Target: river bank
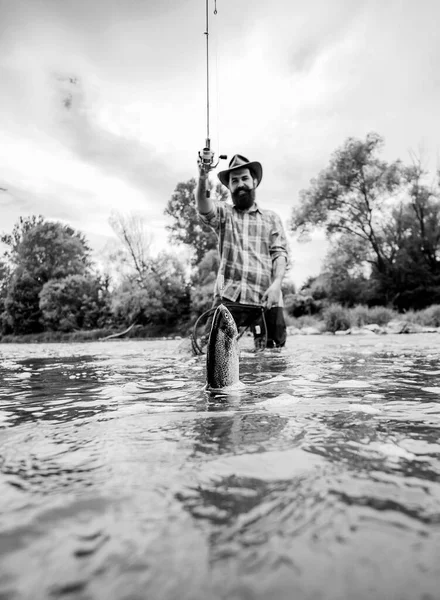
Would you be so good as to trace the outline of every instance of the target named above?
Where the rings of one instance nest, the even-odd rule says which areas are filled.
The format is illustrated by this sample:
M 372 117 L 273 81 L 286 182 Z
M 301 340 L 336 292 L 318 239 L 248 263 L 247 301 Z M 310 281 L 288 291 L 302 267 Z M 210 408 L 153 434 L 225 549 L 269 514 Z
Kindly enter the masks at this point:
M 398 334 L 417 334 L 421 333 L 432 334 L 440 334 L 440 327 L 428 327 L 405 321 L 390 321 L 387 325 L 383 326 L 374 323 L 365 325 L 361 327 L 352 327 L 345 329 L 339 329 L 335 331 L 330 331 L 323 329 L 324 323 L 320 326 L 306 326 L 301 328 L 290 325 L 287 329 L 289 335 L 375 335 Z
M 162 340 L 178 340 L 189 337 L 189 332 L 164 332 L 160 335 L 156 332 L 134 331 L 120 337 L 108 337 L 118 332 L 106 330 L 77 331 L 68 333 L 58 332 L 46 332 L 22 335 L 8 335 L 0 337 L 0 344 L 71 343 L 77 343 L 103 341 L 124 341 L 143 340 L 147 341 Z M 401 321 L 399 322 L 391 322 L 385 326 L 374 324 L 333 331 L 326 330 L 323 322 L 318 326 L 311 326 L 297 327 L 291 324 L 287 328 L 288 336 L 312 336 L 316 335 L 337 336 L 368 336 L 394 334 L 440 334 L 440 327 L 426 327 L 411 323 Z
M 387 307 L 375 307 L 357 306 L 348 308 L 332 303 L 319 314 L 294 317 L 285 312 L 288 335 L 380 335 L 389 334 L 440 333 L 440 305 L 434 305 L 419 311 L 410 311 L 401 314 Z M 90 330 L 78 330 L 71 332 L 49 331 L 19 335 L 11 334 L 0 336 L 0 343 L 66 343 L 104 341 L 108 339 L 130 340 L 180 339 L 189 337 L 192 332 L 195 317 L 192 321 L 186 319 L 171 325 L 167 323 L 140 325 L 129 327 L 123 326 L 119 329 L 112 327 Z

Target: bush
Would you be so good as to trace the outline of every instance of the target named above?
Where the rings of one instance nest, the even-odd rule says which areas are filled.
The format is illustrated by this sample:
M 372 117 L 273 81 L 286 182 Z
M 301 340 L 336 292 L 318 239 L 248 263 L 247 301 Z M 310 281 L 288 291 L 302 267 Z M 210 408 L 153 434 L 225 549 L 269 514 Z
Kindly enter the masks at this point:
M 297 318 L 291 316 L 287 314 L 285 314 L 286 325 L 295 327 L 298 329 L 302 329 L 306 327 L 312 327 L 317 329 L 322 332 L 324 329 L 324 324 L 321 318 L 313 316 L 308 315 L 304 315 Z
M 422 325 L 430 327 L 440 327 L 440 305 L 436 304 L 429 307 L 421 311 Z
M 402 320 L 412 323 L 427 327 L 440 327 L 440 305 L 436 304 L 426 308 L 420 311 L 409 311 L 402 316 Z
M 370 308 L 364 305 L 360 305 L 353 308 L 349 311 L 351 327 L 363 327 L 364 325 L 375 324 L 382 326 L 388 324 L 393 319 L 397 318 L 397 313 L 391 309 L 387 308 L 388 307 L 377 306 Z
M 47 329 L 54 331 L 69 332 L 79 329 L 92 329 L 104 326 L 108 312 L 107 303 L 107 296 L 100 278 L 81 275 L 70 275 L 62 279 L 51 280 L 44 284 L 41 292 L 39 305 L 42 313 L 42 320 Z
M 39 333 L 44 329 L 41 321 L 42 315 L 39 306 L 39 295 L 42 285 L 33 276 L 23 269 L 17 269 L 9 284 L 7 295 L 4 302 L 4 306 L 5 310 L 2 314 L 2 330 L 4 333 L 11 332 L 14 334 Z
M 326 330 L 334 333 L 336 331 L 341 330 L 345 330 L 349 329 L 351 325 L 350 318 L 349 310 L 342 307 L 342 306 L 335 304 L 330 304 L 323 312 L 323 318 L 325 325 Z
M 314 299 L 311 295 L 295 294 L 287 294 L 284 299 L 285 311 L 290 315 L 297 318 L 306 315 L 313 315 L 319 313 L 322 308 L 322 302 Z
M 355 327 L 360 328 L 367 324 L 371 324 L 370 317 L 370 310 L 367 306 L 363 305 L 358 305 L 350 310 L 350 317 L 351 327 Z

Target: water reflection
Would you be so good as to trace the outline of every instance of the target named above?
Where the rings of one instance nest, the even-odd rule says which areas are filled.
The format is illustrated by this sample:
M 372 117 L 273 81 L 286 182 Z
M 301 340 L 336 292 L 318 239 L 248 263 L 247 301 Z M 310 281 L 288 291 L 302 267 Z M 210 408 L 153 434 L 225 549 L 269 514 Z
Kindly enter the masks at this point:
M 440 350 L 433 349 L 432 337 L 415 335 L 353 340 L 328 337 L 292 339 L 286 353 L 242 354 L 241 379 L 246 385 L 239 393 L 225 396 L 204 391 L 204 360 L 176 352 L 177 342 L 127 342 L 77 345 L 3 346 L 0 351 L 0 598 L 189 598 L 335 598 L 437 598 L 440 578 Z

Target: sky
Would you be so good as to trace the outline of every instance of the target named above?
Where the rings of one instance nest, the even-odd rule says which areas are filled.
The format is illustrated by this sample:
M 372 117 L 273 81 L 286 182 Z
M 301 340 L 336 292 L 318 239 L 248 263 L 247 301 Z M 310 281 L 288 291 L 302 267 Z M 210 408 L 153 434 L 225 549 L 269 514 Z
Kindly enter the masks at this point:
M 163 211 L 177 184 L 197 175 L 197 153 L 204 145 L 206 134 L 206 93 L 205 0 L 0 0 L 0 189 L 0 226 L 0 232 L 10 232 L 18 217 L 36 214 L 67 223 L 85 234 L 98 260 L 115 238 L 108 221 L 112 212 L 142 215 L 153 238 L 153 251 L 170 248 L 166 226 L 172 223 Z M 263 164 L 263 179 L 256 194 L 260 206 L 277 211 L 287 228 L 293 207 L 298 205 L 300 192 L 327 165 L 332 154 L 349 136 L 363 138 L 373 130 L 385 138 L 383 159 L 409 161 L 412 153 L 420 155 L 433 173 L 440 163 L 440 38 L 438 28 L 440 5 L 436 0 L 308 0 L 216 0 L 209 0 L 210 40 L 210 138 L 215 155 L 240 153 Z M 324 233 L 317 231 L 307 244 L 291 238 L 292 266 L 288 277 L 299 286 L 310 276 L 318 275 L 327 248 Z M 217 171 L 228 164 L 222 160 Z

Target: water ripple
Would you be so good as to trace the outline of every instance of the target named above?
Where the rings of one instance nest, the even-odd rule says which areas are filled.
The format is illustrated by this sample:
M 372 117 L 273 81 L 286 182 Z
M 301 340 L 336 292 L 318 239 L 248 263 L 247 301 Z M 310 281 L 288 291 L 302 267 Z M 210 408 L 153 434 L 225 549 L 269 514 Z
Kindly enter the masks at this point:
M 395 597 L 400 600 L 437 599 L 440 576 L 440 349 L 433 348 L 431 336 L 364 337 L 355 341 L 339 337 L 291 338 L 286 352 L 241 353 L 241 379 L 245 385 L 237 394 L 214 394 L 204 390 L 204 359 L 184 355 L 172 341 L 2 346 L 0 350 L 0 598 L 113 598 L 210 599 L 325 598 L 329 600 Z

